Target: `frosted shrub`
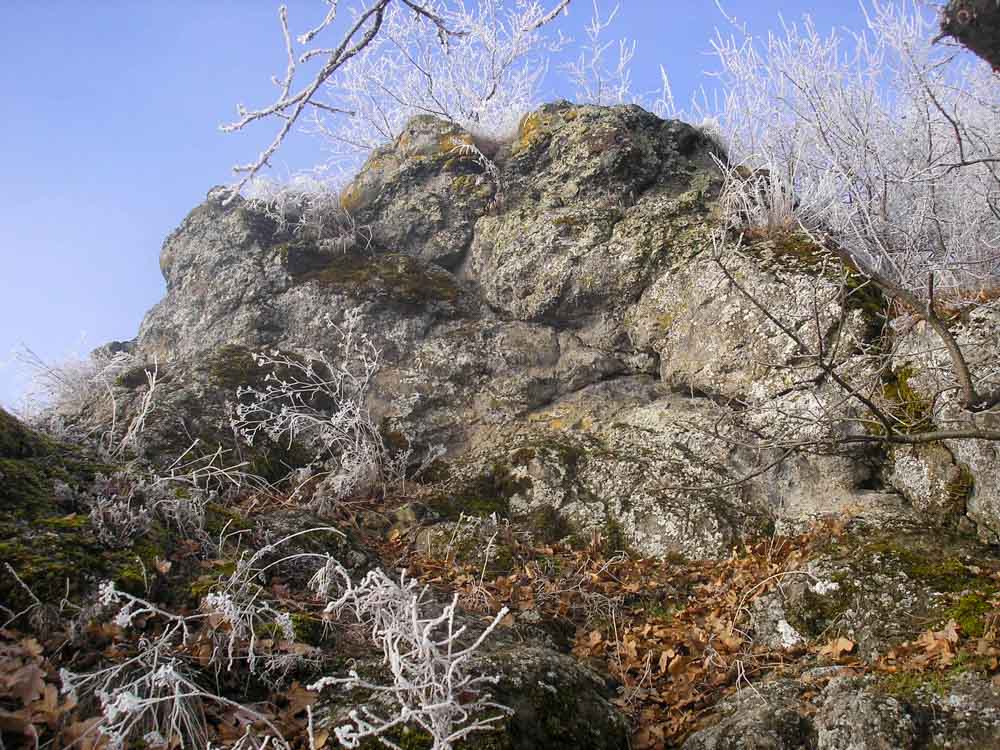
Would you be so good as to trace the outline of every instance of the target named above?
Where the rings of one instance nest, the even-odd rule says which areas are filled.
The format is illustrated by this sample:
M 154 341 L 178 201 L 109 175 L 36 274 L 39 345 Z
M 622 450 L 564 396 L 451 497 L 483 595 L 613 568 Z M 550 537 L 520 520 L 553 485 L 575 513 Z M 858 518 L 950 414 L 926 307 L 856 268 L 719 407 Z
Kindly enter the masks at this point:
M 620 4 L 616 3 L 604 18 L 597 0 L 592 0 L 592 18 L 585 28 L 586 40 L 582 45 L 577 58 L 561 67 L 575 90 L 574 101 L 605 106 L 632 103 L 635 98 L 632 91 L 630 66 L 636 50 L 636 42 L 624 39 L 606 40 L 602 37 L 612 24 L 620 9 Z
M 337 333 L 340 340 L 338 355 L 335 359 L 321 352 L 311 352 L 301 358 L 276 351 L 256 355 L 257 365 L 271 369 L 261 389 L 245 386 L 237 390 L 238 403 L 234 408 L 233 429 L 251 445 L 263 437 L 274 442 L 298 443 L 310 449 L 316 469 L 324 475 L 322 496 L 331 502 L 374 487 L 389 480 L 385 473 L 392 463 L 380 433 L 368 409 L 366 399 L 379 365 L 380 352 L 361 327 L 360 309 L 345 312 L 343 325 L 337 325 L 327 317 L 327 324 Z
M 237 661 L 247 664 L 251 673 L 273 684 L 291 667 L 300 664 L 302 657 L 259 652 L 259 633 L 263 627 L 276 629 L 286 641 L 296 640 L 290 615 L 272 606 L 261 583 L 273 568 L 296 561 L 309 560 L 321 570 L 338 567 L 328 556 L 312 553 L 275 554 L 280 546 L 302 535 L 320 532 L 340 533 L 333 529 L 307 529 L 240 558 L 233 574 L 210 591 L 203 600 L 200 613 L 178 615 L 142 598 L 120 590 L 110 581 L 101 585 L 98 598 L 100 606 L 113 609 L 112 623 L 123 629 L 140 626 L 145 634 L 137 642 L 135 655 L 115 665 L 86 674 L 61 670 L 62 692 L 73 695 L 78 701 L 97 700 L 102 713 L 91 731 L 99 732 L 113 748 L 131 747 L 142 737 L 148 744 L 197 749 L 206 747 L 208 731 L 204 711 L 205 702 L 215 702 L 250 717 L 264 725 L 270 734 L 272 747 L 287 748 L 279 730 L 268 719 L 249 708 L 201 687 L 183 664 L 196 635 L 205 625 L 216 634 L 216 647 L 208 662 L 219 669 L 232 670 Z M 161 623 L 158 631 L 148 623 L 154 617 Z
M 211 661 L 224 665 L 226 669 L 232 669 L 236 659 L 245 659 L 252 674 L 260 671 L 257 663 L 262 663 L 264 671 L 284 671 L 285 665 L 272 663 L 275 658 L 280 659 L 285 657 L 261 654 L 258 650 L 259 634 L 264 627 L 277 631 L 285 641 L 295 641 L 295 634 L 290 614 L 277 609 L 267 600 L 263 586 L 269 572 L 278 567 L 292 563 L 306 561 L 322 569 L 331 564 L 329 556 L 315 553 L 274 554 L 281 546 L 298 537 L 319 532 L 341 533 L 331 528 L 314 528 L 290 535 L 251 554 L 245 553 L 237 562 L 235 571 L 203 599 L 201 608 L 218 634 L 218 645 Z
M 108 358 L 91 356 L 87 358 L 73 357 L 54 365 L 47 362 L 30 349 L 25 348 L 16 355 L 19 362 L 31 374 L 31 380 L 22 410 L 27 421 L 43 426 L 46 421 L 68 414 L 76 414 L 103 397 L 115 378 L 131 365 L 131 356 L 125 353 L 118 353 Z
M 544 35 L 543 26 L 554 11 L 538 2 L 504 3 L 497 0 L 479 0 L 471 3 L 432 1 L 423 5 L 451 31 L 443 45 L 438 26 L 399 3 L 389 6 L 380 35 L 346 66 L 341 80 L 328 82 L 325 89 L 330 104 L 359 114 L 338 122 L 338 128 L 325 127 L 325 110 L 317 110 L 318 123 L 332 142 L 351 147 L 362 142 L 368 150 L 399 136 L 405 123 L 417 114 L 431 114 L 456 124 L 485 139 L 509 139 L 515 134 L 520 116 L 538 104 L 549 53 L 560 49 L 564 41 Z
M 200 748 L 205 746 L 208 737 L 207 724 L 202 702 L 205 692 L 194 683 L 177 660 L 165 657 L 156 644 L 141 642 L 139 655 L 119 665 L 87 675 L 78 675 L 65 670 L 61 672 L 63 691 L 78 698 L 93 696 L 100 704 L 100 715 L 96 729 L 112 749 L 134 747 L 136 741 L 142 739 L 147 746 Z
M 470 671 L 469 661 L 508 613 L 504 607 L 478 637 L 467 639 L 468 645 L 461 644 L 467 627 L 455 624 L 458 595 L 439 611 L 425 587 L 402 575 L 398 583 L 379 569 L 371 571 L 356 587 L 344 572 L 323 568 L 314 580 L 314 586 L 329 591 L 331 581 L 339 577 L 344 583 L 343 593 L 326 607 L 326 612 L 338 614 L 348 612 L 360 622 L 369 625 L 372 639 L 382 650 L 384 662 L 392 677 L 391 685 L 379 685 L 363 678 L 354 670 L 345 677 L 326 677 L 311 685 L 310 689 L 319 691 L 332 685 L 347 689 L 361 688 L 393 706 L 393 714 L 381 715 L 369 704 L 350 712 L 351 723 L 335 728 L 336 738 L 346 747 L 356 749 L 365 738 L 376 738 L 389 748 L 399 749 L 386 733 L 412 723 L 431 734 L 434 750 L 450 750 L 455 743 L 473 733 L 491 729 L 509 713 L 509 709 L 492 701 L 482 690 L 484 685 L 495 684 L 498 678 Z
M 272 747 L 288 748 L 279 730 L 265 716 L 202 687 L 184 665 L 194 645 L 207 641 L 215 646 L 207 662 L 226 672 L 245 662 L 250 672 L 275 687 L 290 668 L 300 666 L 304 655 L 274 654 L 260 649 L 261 632 L 292 642 L 296 639 L 290 615 L 274 606 L 265 587 L 271 574 L 304 563 L 314 570 L 308 585 L 330 615 L 348 614 L 370 628 L 372 639 L 382 653 L 392 681 L 378 685 L 355 674 L 320 679 L 311 688 L 319 691 L 330 685 L 363 688 L 396 708 L 392 716 L 381 717 L 370 707 L 361 707 L 351 714 L 351 724 L 336 728 L 337 739 L 348 747 L 357 747 L 360 740 L 371 736 L 389 747 L 397 747 L 385 734 L 405 724 L 416 724 L 432 734 L 435 750 L 451 750 L 453 743 L 474 732 L 490 729 L 509 712 L 482 692 L 483 685 L 495 683 L 496 678 L 475 673 L 469 662 L 507 613 L 505 607 L 478 636 L 467 635 L 465 626 L 456 625 L 456 598 L 442 608 L 433 601 L 428 588 L 402 577 L 398 583 L 380 570 L 371 571 L 357 585 L 340 562 L 325 554 L 291 551 L 285 554 L 281 550 L 296 538 L 317 533 L 339 533 L 333 528 L 313 528 L 292 534 L 241 557 L 231 575 L 217 584 L 204 598 L 199 612 L 178 615 L 106 582 L 99 588 L 100 607 L 113 609 L 112 622 L 122 629 L 140 628 L 142 633 L 129 659 L 87 674 L 61 671 L 62 691 L 82 701 L 97 701 L 101 714 L 89 731 L 101 733 L 111 747 L 129 747 L 142 737 L 148 744 L 195 748 L 206 747 L 205 703 L 214 702 L 252 718 L 267 730 Z
M 269 180 L 259 176 L 250 182 L 245 191 L 245 196 L 251 209 L 261 212 L 276 223 L 278 230 L 304 235 L 321 242 L 324 249 L 339 251 L 358 250 L 363 252 L 371 248 L 373 233 L 371 227 L 357 222 L 341 205 L 340 192 L 348 175 L 338 172 L 326 176 L 324 168 L 320 167 L 310 173 L 293 175 L 287 182 Z
M 168 634 L 155 639 L 141 638 L 137 645 L 137 655 L 123 662 L 95 672 L 80 674 L 64 669 L 60 671 L 63 693 L 71 695 L 79 702 L 96 700 L 100 707 L 98 721 L 86 731 L 99 733 L 109 748 L 119 749 L 136 747 L 139 740 L 152 747 L 175 747 L 199 750 L 207 746 L 208 728 L 205 712 L 205 702 L 214 702 L 252 718 L 266 727 L 274 738 L 281 739 L 280 731 L 266 718 L 248 707 L 209 691 L 199 685 L 180 659 L 174 657 L 176 645 L 171 638 L 176 630 L 168 630 Z M 274 746 L 281 748 L 289 747 L 284 741 L 277 741 Z
M 130 546 L 136 538 L 146 534 L 152 523 L 152 515 L 148 509 L 140 505 L 131 497 L 106 496 L 100 495 L 93 502 L 89 517 L 92 526 L 99 541 L 107 547 L 118 548 Z
M 71 358 L 58 365 L 50 365 L 30 349 L 25 348 L 18 356 L 19 362 L 33 374 L 21 412 L 22 418 L 34 427 L 62 440 L 95 441 L 99 450 L 109 458 L 119 458 L 127 452 L 135 454 L 142 452 L 141 437 L 147 419 L 154 407 L 157 381 L 157 366 L 144 371 L 147 381 L 129 423 L 119 424 L 120 376 L 138 365 L 132 355 L 125 352 L 114 353 L 94 352 L 87 359 Z
M 807 17 L 801 24 L 784 24 L 781 34 L 715 40 L 726 102 L 718 125 L 728 155 L 726 199 L 734 222 L 766 230 L 799 228 L 831 236 L 866 274 L 918 297 L 926 296 L 928 274 L 936 273 L 937 289 L 960 295 L 995 282 L 1000 268 L 1000 214 L 996 204 L 1000 181 L 1000 89 L 990 67 L 951 48 L 932 44 L 935 20 L 922 3 L 873 0 L 866 6 L 867 32 L 848 39 L 835 32 L 822 37 Z

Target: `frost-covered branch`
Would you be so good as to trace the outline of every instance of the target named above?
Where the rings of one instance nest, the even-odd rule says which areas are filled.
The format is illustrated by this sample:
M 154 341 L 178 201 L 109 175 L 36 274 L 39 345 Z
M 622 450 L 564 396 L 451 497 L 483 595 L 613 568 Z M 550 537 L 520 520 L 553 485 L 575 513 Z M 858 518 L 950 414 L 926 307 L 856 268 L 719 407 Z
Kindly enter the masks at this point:
M 598 0 L 594 0 L 591 20 L 585 28 L 587 39 L 576 60 L 562 66 L 570 82 L 575 88 L 575 101 L 604 105 L 631 103 L 633 99 L 631 80 L 631 64 L 636 51 L 636 42 L 625 39 L 605 40 L 603 35 L 613 23 L 620 9 L 620 4 L 616 3 L 604 19 Z
M 287 59 L 284 77 L 272 79 L 280 92 L 271 104 L 251 111 L 240 105 L 237 120 L 221 128 L 226 132 L 240 131 L 256 121 L 279 119 L 276 135 L 254 161 L 234 168 L 242 176 L 232 190 L 234 195 L 265 167 L 295 125 L 309 112 L 316 130 L 330 139 L 335 160 L 346 158 L 353 161 L 375 146 L 397 136 L 403 123 L 417 113 L 431 113 L 467 127 L 508 130 L 535 100 L 544 71 L 544 61 L 535 53 L 558 47 L 561 42 L 548 40 L 540 31 L 565 11 L 571 0 L 560 0 L 547 8 L 540 2 L 519 2 L 511 9 L 500 0 L 480 0 L 473 11 L 461 0 L 376 0 L 352 4 L 346 11 L 351 15 L 345 32 L 333 46 L 318 46 L 318 38 L 330 31 L 338 17 L 339 3 L 333 2 L 321 22 L 293 42 L 285 6 L 280 7 L 279 18 Z M 315 58 L 325 59 L 320 69 L 303 85 L 295 87 L 299 66 Z M 333 125 L 327 119 L 330 115 L 338 118 Z
M 924 298 L 928 274 L 934 272 L 939 293 L 972 297 L 985 286 L 996 285 L 1000 268 L 1000 108 L 996 78 L 987 66 L 932 43 L 933 20 L 919 3 L 874 0 L 866 7 L 867 31 L 849 40 L 835 33 L 823 37 L 807 17 L 801 24 L 785 24 L 780 34 L 761 39 L 749 36 L 716 39 L 715 48 L 722 66 L 719 79 L 727 94 L 720 129 L 728 157 L 727 197 L 733 218 L 769 232 L 781 226 L 826 232 L 872 273 Z
M 376 684 L 353 671 L 347 677 L 325 677 L 309 687 L 317 692 L 331 685 L 346 689 L 361 688 L 391 701 L 395 707 L 394 715 L 383 716 L 370 706 L 363 706 L 350 712 L 351 723 L 335 728 L 336 737 L 347 748 L 356 748 L 365 738 L 375 738 L 388 747 L 400 750 L 387 734 L 393 729 L 411 723 L 418 725 L 431 735 L 434 750 L 450 750 L 455 743 L 475 732 L 490 730 L 509 713 L 509 709 L 492 701 L 482 690 L 483 686 L 496 683 L 497 677 L 470 672 L 468 663 L 508 612 L 504 607 L 477 637 L 463 639 L 467 627 L 455 623 L 458 594 L 437 613 L 427 587 L 402 575 L 398 583 L 379 569 L 370 572 L 356 587 L 347 578 L 344 592 L 327 606 L 327 612 L 338 614 L 348 611 L 359 621 L 370 626 L 372 638 L 382 649 L 385 664 L 392 677 L 391 685 Z

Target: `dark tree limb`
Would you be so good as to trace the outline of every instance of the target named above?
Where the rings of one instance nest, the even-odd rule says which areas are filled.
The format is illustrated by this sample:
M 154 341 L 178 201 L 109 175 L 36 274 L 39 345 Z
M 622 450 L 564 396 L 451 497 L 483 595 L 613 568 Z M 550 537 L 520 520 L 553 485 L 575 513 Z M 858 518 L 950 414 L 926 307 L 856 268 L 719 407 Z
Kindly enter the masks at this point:
M 951 37 L 991 65 L 995 71 L 1000 71 L 1000 4 L 995 0 L 950 0 L 942 11 L 940 25 L 941 33 L 935 40 Z

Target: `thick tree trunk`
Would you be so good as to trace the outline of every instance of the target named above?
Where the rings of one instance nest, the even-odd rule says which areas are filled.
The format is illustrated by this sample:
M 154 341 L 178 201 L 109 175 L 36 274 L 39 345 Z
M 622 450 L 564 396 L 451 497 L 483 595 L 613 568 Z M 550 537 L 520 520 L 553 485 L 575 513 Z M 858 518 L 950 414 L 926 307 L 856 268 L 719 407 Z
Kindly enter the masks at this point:
M 989 63 L 996 70 L 1000 70 L 1000 0 L 950 0 L 942 13 L 941 24 L 941 37 L 951 36 L 971 51 Z

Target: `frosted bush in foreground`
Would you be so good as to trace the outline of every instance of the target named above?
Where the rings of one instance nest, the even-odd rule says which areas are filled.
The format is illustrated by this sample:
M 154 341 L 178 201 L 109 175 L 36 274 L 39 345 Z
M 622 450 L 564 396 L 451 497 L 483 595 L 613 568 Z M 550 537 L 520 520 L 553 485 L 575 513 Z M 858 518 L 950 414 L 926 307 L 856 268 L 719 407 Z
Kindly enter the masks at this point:
M 318 691 L 330 686 L 371 691 L 374 698 L 386 700 L 394 706 L 394 714 L 381 715 L 368 704 L 350 711 L 351 723 L 335 728 L 336 737 L 346 747 L 356 749 L 365 738 L 374 737 L 388 747 L 399 750 L 399 746 L 386 736 L 391 730 L 413 723 L 428 731 L 433 741 L 433 750 L 451 750 L 453 744 L 475 732 L 489 730 L 509 714 L 509 709 L 492 701 L 482 690 L 483 686 L 497 683 L 497 677 L 470 672 L 468 662 L 507 614 L 507 607 L 502 608 L 478 637 L 467 637 L 468 645 L 461 644 L 467 626 L 456 626 L 455 620 L 458 595 L 438 613 L 426 587 L 402 575 L 398 583 L 379 569 L 370 572 L 356 587 L 342 572 L 344 590 L 340 597 L 329 604 L 325 611 L 339 615 L 346 611 L 370 627 L 372 640 L 381 647 L 385 665 L 393 678 L 390 685 L 379 685 L 363 678 L 355 670 L 345 677 L 326 677 L 311 685 L 310 689 Z M 338 572 L 326 567 L 314 579 L 314 586 L 326 590 Z
M 89 515 L 91 524 L 99 541 L 107 547 L 118 548 L 130 546 L 134 540 L 148 531 L 152 523 L 152 515 L 147 508 L 141 507 L 130 497 L 124 497 L 99 495 L 93 502 Z
M 430 597 L 428 588 L 402 577 L 398 583 L 379 570 L 371 571 L 356 585 L 345 568 L 328 554 L 293 552 L 282 555 L 280 547 L 303 535 L 337 532 L 328 528 L 314 528 L 293 534 L 240 558 L 232 575 L 213 588 L 204 598 L 200 612 L 178 615 L 106 582 L 100 587 L 99 604 L 114 611 L 112 622 L 122 629 L 142 627 L 133 657 L 87 674 L 61 671 L 62 691 L 82 701 L 93 699 L 100 705 L 100 718 L 89 731 L 99 732 L 116 749 L 142 738 L 154 745 L 162 739 L 172 746 L 205 748 L 208 733 L 204 705 L 212 701 L 253 718 L 268 730 L 272 746 L 289 747 L 279 731 L 267 718 L 198 684 L 195 674 L 185 666 L 192 645 L 213 632 L 214 649 L 208 663 L 226 672 L 245 662 L 250 673 L 270 682 L 287 672 L 286 655 L 261 652 L 258 647 L 261 628 L 276 628 L 287 642 L 296 640 L 291 618 L 268 600 L 264 584 L 272 571 L 303 562 L 318 566 L 308 585 L 331 616 L 349 615 L 370 627 L 373 642 L 382 652 L 392 681 L 384 685 L 361 679 L 357 674 L 323 678 L 310 687 L 317 691 L 331 685 L 362 688 L 397 707 L 393 716 L 379 717 L 371 708 L 361 707 L 351 714 L 352 723 L 336 729 L 337 738 L 350 748 L 366 737 L 374 737 L 389 747 L 397 747 L 385 734 L 410 722 L 430 732 L 436 750 L 449 750 L 454 742 L 476 731 L 489 730 L 509 712 L 480 692 L 483 684 L 495 683 L 495 678 L 470 672 L 469 662 L 506 614 L 505 607 L 477 637 L 467 636 L 465 626 L 455 626 L 456 598 L 442 608 Z

